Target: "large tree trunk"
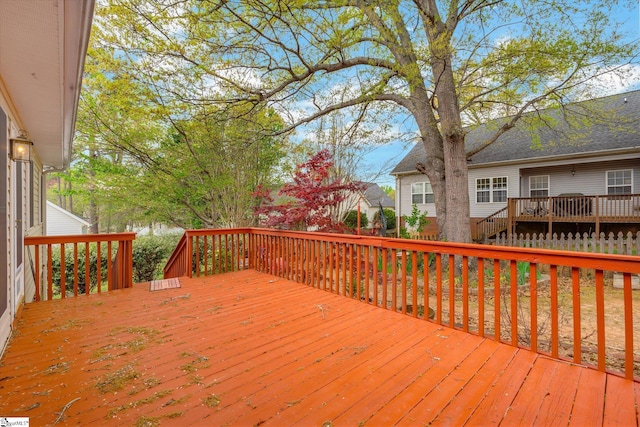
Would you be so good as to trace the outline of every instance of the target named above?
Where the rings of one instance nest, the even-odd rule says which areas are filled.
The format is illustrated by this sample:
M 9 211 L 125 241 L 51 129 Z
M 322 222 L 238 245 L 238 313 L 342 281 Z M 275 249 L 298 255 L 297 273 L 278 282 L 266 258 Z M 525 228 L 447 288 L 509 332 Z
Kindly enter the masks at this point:
M 423 143 L 425 147 L 426 158 L 424 160 L 425 169 L 424 172 L 428 177 L 433 190 L 436 209 L 435 213 L 438 231 L 438 236 L 439 240 L 450 240 L 447 234 L 448 213 L 447 210 L 447 191 L 445 177 L 445 167 L 442 135 L 439 133 L 437 120 L 433 113 L 430 100 L 427 92 L 423 85 L 415 85 L 412 97 L 412 103 L 414 107 L 414 116 L 418 125 Z
M 446 173 L 446 206 L 455 208 L 447 211 L 446 232 L 447 240 L 457 242 L 471 242 L 469 191 L 465 144 L 465 133 L 463 129 L 460 113 L 459 102 L 452 66 L 452 56 L 450 50 L 450 33 L 443 23 L 435 23 L 430 34 L 431 64 L 433 76 L 438 76 L 435 91 L 437 99 L 437 110 L 443 143 L 444 161 L 444 169 Z

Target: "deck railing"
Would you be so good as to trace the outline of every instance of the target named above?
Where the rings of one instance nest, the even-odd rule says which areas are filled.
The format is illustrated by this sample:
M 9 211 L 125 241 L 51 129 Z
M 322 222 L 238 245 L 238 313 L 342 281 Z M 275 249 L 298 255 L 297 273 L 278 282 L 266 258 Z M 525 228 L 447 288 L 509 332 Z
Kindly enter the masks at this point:
M 57 236 L 32 236 L 23 238 L 28 259 L 27 268 L 33 276 L 35 287 L 34 301 L 95 293 L 128 287 L 132 286 L 132 243 L 135 238 L 135 233 L 118 233 L 114 234 L 104 234 Z M 42 265 L 46 266 L 43 271 Z
M 509 198 L 506 207 L 485 218 L 479 220 L 474 230 L 474 240 L 481 241 L 505 230 L 510 234 L 515 231 L 515 223 L 520 222 L 540 222 L 548 224 L 547 231 L 552 230 L 555 223 L 594 223 L 595 232 L 599 235 L 601 223 L 640 223 L 640 194 L 600 195 L 586 195 L 576 194 L 570 195 L 547 197 Z
M 369 237 L 256 229 L 187 231 L 184 243 L 172 259 L 192 266 L 187 275 L 207 275 L 247 268 L 251 268 L 408 315 L 575 363 L 590 365 L 599 370 L 617 372 L 629 378 L 640 375 L 640 364 L 634 360 L 634 354 L 640 354 L 640 319 L 632 302 L 639 299 L 631 288 L 640 271 L 639 258 L 632 256 L 579 253 L 559 251 Z
M 493 214 L 477 222 L 475 229 L 474 241 L 483 241 L 490 237 L 507 229 L 509 222 L 508 216 L 509 212 L 508 207 L 499 210 Z

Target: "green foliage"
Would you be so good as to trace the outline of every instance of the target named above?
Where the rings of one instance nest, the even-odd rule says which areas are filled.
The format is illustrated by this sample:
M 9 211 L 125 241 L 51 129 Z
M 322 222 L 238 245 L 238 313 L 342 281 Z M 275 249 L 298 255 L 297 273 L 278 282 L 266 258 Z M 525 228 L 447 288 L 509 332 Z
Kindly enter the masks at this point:
M 162 236 L 145 236 L 137 238 L 133 243 L 132 253 L 133 261 L 133 283 L 139 283 L 161 278 L 164 265 L 176 246 L 181 236 L 176 233 Z M 67 293 L 71 294 L 74 290 L 76 267 L 78 275 L 78 293 L 86 293 L 86 265 L 88 261 L 90 268 L 90 292 L 96 291 L 98 283 L 97 267 L 98 261 L 97 244 L 89 244 L 89 255 L 87 260 L 85 245 L 78 245 L 77 267 L 74 263 L 74 246 L 68 243 L 65 247 L 65 280 Z M 111 257 L 109 256 L 107 243 L 103 243 L 100 247 L 100 284 L 105 285 L 108 279 L 108 263 L 114 259 L 118 247 L 113 245 Z M 61 262 L 60 251 L 54 248 L 52 255 L 52 280 L 56 289 L 55 294 L 59 295 L 59 289 L 61 277 Z
M 404 228 L 406 227 L 401 227 L 400 234 L 401 238 L 412 238 L 411 233 L 412 231 L 419 234 L 423 231 L 424 227 L 430 223 L 427 219 L 427 212 L 421 213 L 416 204 L 413 204 L 412 211 L 410 216 L 403 215 L 404 222 L 410 229 Z
M 357 220 L 358 214 L 357 210 L 352 210 L 347 213 L 344 222 L 345 226 L 353 230 L 357 229 Z M 368 227 L 368 219 L 365 212 L 360 212 L 360 225 L 363 229 Z
M 387 230 L 391 230 L 395 228 L 396 226 L 396 218 L 395 211 L 391 209 L 384 208 L 383 210 L 383 214 L 386 220 L 386 228 Z M 374 218 L 374 222 L 378 220 L 379 214 L 379 210 L 375 212 Z
M 78 282 L 78 293 L 85 293 L 87 282 L 89 282 L 90 292 L 95 290 L 98 285 L 97 263 L 98 265 L 97 245 L 95 243 L 89 245 L 89 252 L 87 260 L 86 245 L 78 245 L 78 260 L 77 264 Z M 65 267 L 64 271 L 65 275 L 66 290 L 67 294 L 74 292 L 75 280 L 74 247 L 73 243 L 65 245 L 64 261 Z M 62 272 L 60 250 L 55 246 L 52 253 L 52 280 L 54 287 L 54 295 L 60 295 L 60 288 Z M 110 258 L 107 252 L 108 248 L 106 242 L 100 246 L 100 285 L 108 279 L 108 263 Z M 88 261 L 90 268 L 89 278 L 87 281 L 86 272 L 86 264 Z M 115 249 L 111 248 L 115 253 Z
M 181 234 L 168 234 L 159 236 L 146 236 L 138 237 L 133 243 L 133 279 L 134 283 L 145 282 L 162 278 L 163 269 L 166 262 L 176 246 L 181 237 Z
M 530 271 L 530 263 L 528 262 L 518 261 L 516 265 L 516 280 L 517 286 L 521 286 L 527 284 L 529 279 Z M 511 278 L 510 269 L 504 274 L 504 278 L 507 283 L 509 283 Z M 538 280 L 542 277 L 540 271 L 536 270 L 536 277 Z

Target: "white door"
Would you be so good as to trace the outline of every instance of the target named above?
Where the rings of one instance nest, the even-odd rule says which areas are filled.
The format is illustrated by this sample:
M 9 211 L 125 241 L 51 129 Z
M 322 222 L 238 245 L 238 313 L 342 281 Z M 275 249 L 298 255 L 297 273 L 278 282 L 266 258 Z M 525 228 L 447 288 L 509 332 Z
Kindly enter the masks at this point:
M 12 165 L 12 185 L 14 192 L 13 203 L 13 214 L 14 234 L 12 242 L 15 242 L 13 253 L 14 278 L 13 283 L 14 283 L 13 292 L 10 296 L 10 315 L 13 320 L 18 308 L 17 305 L 22 299 L 24 292 L 24 237 L 25 221 L 24 182 L 24 174 L 25 164 L 21 162 L 17 162 Z
M 8 135 L 7 116 L 0 108 L 0 188 L 0 230 L 0 353 L 4 348 L 7 340 L 10 334 L 11 328 L 11 309 L 10 305 L 11 285 L 11 273 L 9 269 L 10 259 L 10 253 L 14 252 L 9 250 L 10 242 L 13 242 L 14 227 L 10 222 L 9 198 L 11 193 L 9 183 Z

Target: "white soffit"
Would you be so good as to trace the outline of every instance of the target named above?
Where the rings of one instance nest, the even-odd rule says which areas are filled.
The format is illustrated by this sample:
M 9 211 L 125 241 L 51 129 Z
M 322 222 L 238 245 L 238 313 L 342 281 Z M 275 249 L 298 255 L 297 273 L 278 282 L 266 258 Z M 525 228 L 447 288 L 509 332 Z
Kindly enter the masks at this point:
M 35 149 L 44 165 L 59 168 L 68 166 L 70 157 L 80 85 L 93 14 L 94 0 L 0 0 L 0 74 L 20 120 L 19 126 L 26 130 L 30 139 L 34 142 Z

